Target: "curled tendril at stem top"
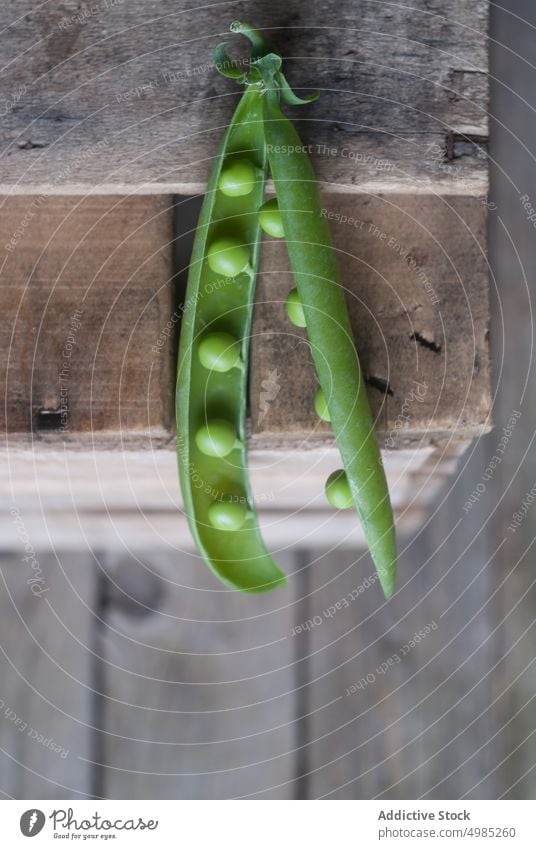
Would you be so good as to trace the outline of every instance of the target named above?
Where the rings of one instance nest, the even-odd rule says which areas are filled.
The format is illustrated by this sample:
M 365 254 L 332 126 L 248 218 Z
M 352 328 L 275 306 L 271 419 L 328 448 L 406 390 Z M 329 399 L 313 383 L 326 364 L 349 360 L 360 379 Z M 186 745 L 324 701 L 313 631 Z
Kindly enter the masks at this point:
M 262 56 L 271 51 L 269 43 L 262 35 L 259 31 L 250 24 L 242 21 L 233 21 L 230 26 L 230 32 L 245 35 L 249 40 L 252 46 L 251 55 L 252 60 Z
M 283 101 L 289 105 L 300 105 L 309 103 L 319 98 L 319 90 L 314 91 L 307 98 L 301 98 L 292 90 L 281 69 L 282 65 L 282 57 L 271 50 L 267 41 L 250 25 L 243 22 L 235 21 L 231 26 L 231 32 L 244 34 L 250 41 L 252 45 L 249 70 L 245 70 L 228 56 L 225 42 L 218 44 L 214 51 L 214 61 L 216 69 L 223 75 L 242 84 L 251 85 L 260 83 L 265 90 L 278 90 Z

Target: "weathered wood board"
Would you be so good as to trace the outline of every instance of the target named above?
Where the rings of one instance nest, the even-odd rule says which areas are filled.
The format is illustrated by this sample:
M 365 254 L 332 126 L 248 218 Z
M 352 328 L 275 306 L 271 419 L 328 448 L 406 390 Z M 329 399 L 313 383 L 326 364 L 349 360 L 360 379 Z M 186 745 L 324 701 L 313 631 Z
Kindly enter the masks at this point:
M 2 432 L 31 435 L 34 442 L 51 435 L 63 443 L 75 442 L 80 433 L 116 432 L 133 433 L 149 444 L 168 437 L 173 423 L 173 398 L 174 348 L 162 333 L 170 321 L 173 336 L 174 293 L 171 261 L 173 232 L 172 200 L 164 196 L 135 198 L 109 196 L 103 197 L 9 198 L 0 207 L 0 243 L 6 247 L 0 273 L 0 307 L 4 318 L 0 332 L 0 379 L 6 401 L 0 414 Z
M 115 798 L 356 798 L 534 797 L 532 582 L 529 521 L 503 545 L 504 527 L 535 480 L 534 463 L 522 454 L 532 435 L 526 406 L 518 427 L 520 436 L 476 506 L 463 509 L 496 447 L 495 434 L 484 437 L 446 500 L 436 496 L 470 437 L 488 428 L 490 408 L 485 241 L 487 202 L 487 2 L 427 0 L 412 6 L 372 2 L 225 3 L 205 10 L 178 3 L 105 2 L 89 8 L 71 0 L 38 6 L 26 0 L 3 7 L 4 107 L 0 106 L 0 246 L 16 241 L 2 268 L 3 332 L 8 442 L 1 459 L 6 491 L 0 534 L 12 553 L 2 564 L 0 640 L 6 706 L 31 727 L 70 750 L 65 760 L 18 729 L 13 718 L 0 712 L 1 792 L 18 798 L 96 796 Z M 217 77 L 210 61 L 212 46 L 241 15 L 268 29 L 288 60 L 288 76 L 297 89 L 322 88 L 317 105 L 292 110 L 319 175 L 347 285 L 354 327 L 367 378 L 400 527 L 400 585 L 394 601 L 384 604 L 362 543 L 355 517 L 332 512 L 323 501 L 322 482 L 337 459 L 329 429 L 312 416 L 313 375 L 302 336 L 284 319 L 283 302 L 290 285 L 283 246 L 267 240 L 255 322 L 250 396 L 251 464 L 265 536 L 292 577 L 288 591 L 257 599 L 224 591 L 194 554 L 180 505 L 173 448 L 173 365 L 176 342 L 176 276 L 187 262 L 172 256 L 191 224 L 178 197 L 202 191 L 217 143 L 238 96 L 231 82 Z M 501 385 L 514 388 L 530 331 L 530 305 L 506 286 L 506 315 L 519 331 L 500 353 Z M 20 558 L 23 540 L 9 509 L 15 504 L 36 550 L 51 592 L 34 599 Z M 64 343 L 75 336 L 68 371 L 68 430 L 59 432 Z M 510 285 L 512 264 L 505 236 L 494 218 L 502 277 Z M 438 624 L 401 659 L 383 668 L 421 627 Z M 508 391 L 494 417 L 503 426 L 520 399 Z M 371 673 L 374 680 L 347 696 L 345 690 Z M 526 241 L 533 234 L 515 197 Z M 321 622 L 295 635 L 296 626 L 318 616 Z M 343 598 L 352 600 L 332 615 L 323 613 Z M 70 321 L 84 298 L 79 328 Z M 71 554 L 88 545 L 103 555 Z
M 102 674 L 105 697 L 102 716 L 106 737 L 100 776 L 104 795 L 111 798 L 293 798 L 296 700 L 294 673 L 294 649 L 289 629 L 296 592 L 294 587 L 263 596 L 242 595 L 215 585 L 200 558 L 174 551 L 166 554 L 109 558 L 104 567 L 109 580 L 105 628 L 101 629 L 100 642 L 104 662 Z M 293 572 L 293 558 L 286 557 L 284 567 Z
M 535 60 L 533 33 L 536 22 L 536 10 L 531 0 L 507 1 L 494 8 L 491 49 L 494 67 L 494 160 L 491 164 L 496 210 L 490 213 L 490 260 L 493 268 L 492 315 L 493 362 L 497 395 L 496 432 L 488 437 L 490 462 L 515 410 L 521 413 L 509 438 L 507 452 L 482 501 L 487 520 L 486 529 L 494 548 L 500 546 L 495 562 L 495 579 L 497 587 L 496 616 L 500 623 L 501 651 L 496 684 L 496 710 L 501 722 L 494 765 L 495 774 L 481 776 L 484 787 L 498 774 L 500 797 L 530 799 L 536 797 L 536 769 L 535 699 L 536 689 L 535 636 L 536 584 L 534 578 L 536 455 L 534 448 L 536 412 L 535 365 L 533 348 L 536 266 L 534 221 L 531 214 L 536 204 L 532 141 L 536 133 L 534 74 L 526 70 Z
M 0 210 L 0 241 L 10 245 L 2 269 L 1 308 L 7 319 L 0 334 L 1 376 L 7 402 L 1 414 L 11 445 L 26 441 L 85 448 L 109 445 L 153 449 L 173 441 L 173 373 L 181 314 L 178 278 L 186 267 L 192 225 L 189 204 L 165 198 L 107 197 L 51 197 L 36 205 L 27 198 L 7 198 Z M 453 435 L 467 439 L 487 426 L 489 413 L 488 290 L 485 251 L 485 206 L 476 198 L 442 196 L 417 199 L 406 196 L 324 195 L 324 215 L 330 216 L 335 243 L 339 252 L 356 338 L 383 447 L 388 451 Z M 277 241 L 265 240 L 253 330 L 250 412 L 253 445 L 263 448 L 281 444 L 333 443 L 329 428 L 312 413 L 315 381 L 304 333 L 289 324 L 283 304 L 291 284 L 285 245 Z M 172 218 L 176 213 L 178 231 L 172 239 Z M 180 265 L 174 264 L 174 253 L 180 252 Z M 19 224 L 30 214 L 26 227 Z
M 203 190 L 210 161 L 237 97 L 235 85 L 217 75 L 212 65 L 212 48 L 227 36 L 231 20 L 243 17 L 268 32 L 285 58 L 291 83 L 299 90 L 321 89 L 322 97 L 316 105 L 294 110 L 305 143 L 310 144 L 321 181 L 341 190 L 482 193 L 487 187 L 487 2 L 483 0 L 420 0 L 415 4 L 379 3 L 374 0 L 330 0 L 321 4 L 275 2 L 227 2 L 202 8 L 174 0 L 148 4 L 140 0 L 110 0 L 85 6 L 74 0 L 56 0 L 37 6 L 30 0 L 2 5 L 3 104 L 1 118 L 0 191 L 7 193 L 165 192 L 187 194 Z
M 87 758 L 95 744 L 94 711 L 94 667 L 98 659 L 95 655 L 95 595 L 97 583 L 95 559 L 91 553 L 60 554 L 38 550 L 26 524 L 26 513 L 13 506 L 9 516 L 18 538 L 12 556 L 4 553 L 0 559 L 0 788 L 4 794 L 14 798 L 88 798 L 95 794 L 92 771 L 81 758 Z
M 24 512 L 26 524 L 35 546 L 47 550 L 59 544 L 63 550 L 78 550 L 88 545 L 116 551 L 126 545 L 145 550 L 164 550 L 178 546 L 192 550 L 193 544 L 182 509 L 175 457 L 173 450 L 145 451 L 96 450 L 92 452 L 68 450 L 56 452 L 41 444 L 32 451 L 11 449 L 0 452 L 0 474 L 10 484 L 0 496 L 0 535 L 6 549 L 16 549 L 18 536 L 8 513 L 13 502 Z M 278 550 L 296 546 L 306 539 L 308 544 L 324 549 L 336 544 L 349 547 L 363 544 L 364 540 L 356 514 L 352 511 L 335 511 L 327 502 L 324 492 L 325 479 L 340 463 L 338 452 L 331 446 L 304 451 L 294 450 L 250 451 L 249 463 L 253 490 L 264 537 L 271 548 Z M 431 446 L 394 451 L 384 457 L 394 510 L 401 527 L 408 531 L 424 519 L 431 494 L 453 471 L 466 443 L 454 440 Z

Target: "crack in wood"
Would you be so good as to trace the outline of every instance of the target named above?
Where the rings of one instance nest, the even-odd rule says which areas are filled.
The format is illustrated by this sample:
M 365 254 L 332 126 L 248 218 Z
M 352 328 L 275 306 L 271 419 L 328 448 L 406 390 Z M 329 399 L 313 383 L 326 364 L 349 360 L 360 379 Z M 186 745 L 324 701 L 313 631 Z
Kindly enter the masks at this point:
M 385 395 L 393 396 L 393 391 L 390 385 L 389 381 L 383 378 L 375 376 L 365 376 L 365 383 L 371 387 L 376 389 Z
M 427 338 L 422 334 L 416 331 L 410 335 L 410 339 L 415 341 L 422 346 L 436 353 L 441 353 L 441 345 L 439 345 L 434 341 Z

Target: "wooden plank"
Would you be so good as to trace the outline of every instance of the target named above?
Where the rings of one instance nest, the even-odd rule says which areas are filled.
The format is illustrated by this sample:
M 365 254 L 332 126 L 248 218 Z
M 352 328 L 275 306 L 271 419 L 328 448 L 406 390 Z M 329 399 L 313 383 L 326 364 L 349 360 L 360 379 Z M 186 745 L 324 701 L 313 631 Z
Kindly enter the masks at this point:
M 32 441 L 51 438 L 62 443 L 76 441 L 79 431 L 90 435 L 108 431 L 148 441 L 169 439 L 173 418 L 172 374 L 174 349 L 168 336 L 162 335 L 173 314 L 172 259 L 172 201 L 167 198 L 105 197 L 10 198 L 0 208 L 0 242 L 6 245 L 0 300 L 3 315 L 0 348 L 4 353 L 0 369 L 7 405 L 1 409 L 1 428 L 11 434 L 32 433 Z
M 193 546 L 182 509 L 174 451 L 168 450 L 150 451 L 101 450 L 92 452 L 71 450 L 53 451 L 47 446 L 40 445 L 31 451 L 23 449 L 0 452 L 0 472 L 5 480 L 10 480 L 12 493 L 25 516 L 26 524 L 36 547 L 49 549 L 56 544 L 67 550 L 77 550 L 88 545 L 117 550 L 126 545 L 151 550 Z M 249 460 L 253 490 L 265 539 L 271 549 L 287 548 L 307 539 L 307 545 L 325 549 L 336 543 L 350 548 L 364 543 L 362 531 L 354 511 L 334 511 L 324 496 L 325 479 L 341 463 L 336 447 L 323 446 L 305 451 L 264 450 L 252 449 Z M 433 487 L 439 487 L 454 468 L 457 457 L 466 443 L 455 440 L 445 444 L 399 449 L 384 453 L 384 463 L 399 527 L 407 532 L 421 520 Z M 17 535 L 9 516 L 11 497 L 7 492 L 0 499 L 0 535 L 6 546 L 16 545 Z
M 491 10 L 495 38 L 492 55 L 497 80 L 494 84 L 494 129 L 495 147 L 493 167 L 495 211 L 490 215 L 490 257 L 497 287 L 494 291 L 492 331 L 497 402 L 497 432 L 490 446 L 489 461 L 501 437 L 509 436 L 505 452 L 483 498 L 489 520 L 488 527 L 494 546 L 504 542 L 494 563 L 495 582 L 502 588 L 497 599 L 497 619 L 500 623 L 501 642 L 496 684 L 496 710 L 502 726 L 495 742 L 496 750 L 492 774 L 480 777 L 484 787 L 496 777 L 500 796 L 511 799 L 532 799 L 536 793 L 536 746 L 534 701 L 536 690 L 536 672 L 534 660 L 534 613 L 536 602 L 534 574 L 534 488 L 536 480 L 534 368 L 533 345 L 533 306 L 536 293 L 536 259 L 534 253 L 534 225 L 530 210 L 536 206 L 533 176 L 533 155 L 529 141 L 536 132 L 534 85 L 526 72 L 527 62 L 534 63 L 534 41 L 526 36 L 536 24 L 536 8 L 527 0 L 516 3 L 508 1 Z M 510 435 L 504 432 L 516 411 L 520 414 Z
M 325 195 L 322 214 L 331 218 L 333 238 L 338 252 L 353 327 L 372 406 L 383 447 L 390 452 L 412 442 L 422 444 L 456 433 L 461 437 L 476 434 L 488 425 L 490 405 L 488 270 L 486 256 L 486 208 L 478 198 L 383 196 L 354 195 L 347 197 Z M 301 445 L 331 436 L 330 425 L 317 420 L 313 404 L 317 383 L 304 329 L 295 328 L 286 317 L 285 300 L 293 282 L 286 255 L 277 241 L 268 239 L 264 245 L 253 333 L 250 408 L 256 445 Z
M 94 624 L 95 574 L 93 557 L 86 553 L 57 554 L 37 550 L 26 526 L 24 513 L 13 507 L 10 516 L 18 537 L 18 546 L 10 553 L 1 555 L 0 628 L 0 735 L 1 789 L 4 794 L 20 799 L 86 798 L 94 793 L 92 771 L 81 758 L 87 758 L 94 744 L 93 711 Z
M 2 11 L 4 104 L 2 117 L 0 190 L 6 193 L 160 192 L 186 194 L 204 190 L 208 167 L 237 96 L 232 84 L 217 77 L 211 62 L 213 45 L 228 34 L 229 24 L 242 10 L 230 1 L 203 9 L 173 0 L 162 0 L 156 9 L 139 0 L 127 3 L 108 1 L 81 8 L 74 0 L 54 0 L 37 8 L 30 0 L 20 0 L 15 7 L 7 3 Z M 294 111 L 306 144 L 311 144 L 321 181 L 341 190 L 463 193 L 480 194 L 487 186 L 487 1 L 445 0 L 440 7 L 423 0 L 413 4 L 383 4 L 370 0 L 333 0 L 299 9 L 281 0 L 274 0 L 268 8 L 259 3 L 247 6 L 247 17 L 271 34 L 287 62 L 289 80 L 298 89 L 321 88 L 319 104 Z
M 292 586 L 265 596 L 247 596 L 217 587 L 199 558 L 176 551 L 139 557 L 125 555 L 106 559 L 105 570 L 110 581 L 101 640 L 104 659 L 103 675 L 106 697 L 102 713 L 107 743 L 99 766 L 103 795 L 110 798 L 290 798 L 293 794 L 295 701 L 293 667 L 293 645 L 288 632 L 295 592 Z M 292 558 L 285 558 L 285 567 L 292 571 Z
M 12 444 L 31 432 L 31 442 L 99 447 L 122 444 L 152 448 L 172 443 L 174 356 L 181 309 L 175 309 L 177 283 L 172 268 L 171 234 L 172 204 L 165 198 L 96 197 L 92 198 L 52 198 L 32 212 L 26 229 L 18 227 L 28 213 L 26 198 L 7 199 L 0 213 L 0 238 L 14 247 L 6 253 L 0 299 L 6 320 L 0 340 L 5 359 L 2 374 L 7 400 L 3 423 Z M 461 440 L 481 431 L 489 415 L 488 297 L 485 251 L 485 206 L 477 199 L 459 197 L 425 198 L 326 195 L 323 214 L 330 217 L 347 287 L 350 310 L 380 436 L 386 451 L 447 437 L 454 429 Z M 278 241 L 265 241 L 253 332 L 250 402 L 253 445 L 259 449 L 332 442 L 329 426 L 316 420 L 312 402 L 316 384 L 304 333 L 289 324 L 283 305 L 291 283 L 285 246 Z M 178 224 L 176 269 L 180 275 L 187 266 L 192 223 L 188 202 L 176 204 Z M 267 380 L 271 393 L 265 406 Z
M 496 609 L 490 598 L 497 587 L 491 564 L 493 553 L 490 535 L 482 530 L 483 517 L 479 510 L 464 515 L 461 505 L 488 455 L 488 436 L 479 441 L 463 475 L 453 480 L 431 507 L 433 512 L 420 532 L 400 540 L 399 589 L 388 605 L 382 598 L 368 554 L 334 552 L 325 558 L 311 560 L 309 619 L 319 623 L 300 637 L 307 640 L 310 717 L 308 721 L 309 746 L 304 772 L 310 797 L 407 799 L 412 798 L 495 798 L 499 776 L 480 781 L 498 761 L 494 737 L 501 724 L 494 707 L 497 683 L 494 670 L 501 647 L 496 635 Z

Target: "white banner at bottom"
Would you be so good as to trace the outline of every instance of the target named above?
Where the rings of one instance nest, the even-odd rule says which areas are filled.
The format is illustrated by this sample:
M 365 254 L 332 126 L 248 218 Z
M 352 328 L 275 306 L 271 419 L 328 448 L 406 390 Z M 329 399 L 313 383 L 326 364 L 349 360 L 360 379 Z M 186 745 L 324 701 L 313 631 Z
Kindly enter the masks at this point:
M 533 822 L 535 803 L 530 801 L 435 801 L 431 802 L 407 801 L 383 802 L 362 800 L 346 801 L 178 801 L 171 800 L 105 801 L 51 800 L 15 801 L 3 801 L 0 807 L 1 845 L 7 847 L 29 846 L 29 840 L 35 839 L 34 848 L 72 844 L 126 846 L 170 846 L 200 849 L 231 846 L 235 849 L 273 849 L 277 847 L 353 847 L 367 849 L 374 845 L 389 847 L 434 849 L 495 847 L 503 849 L 533 849 L 536 845 L 536 836 Z

